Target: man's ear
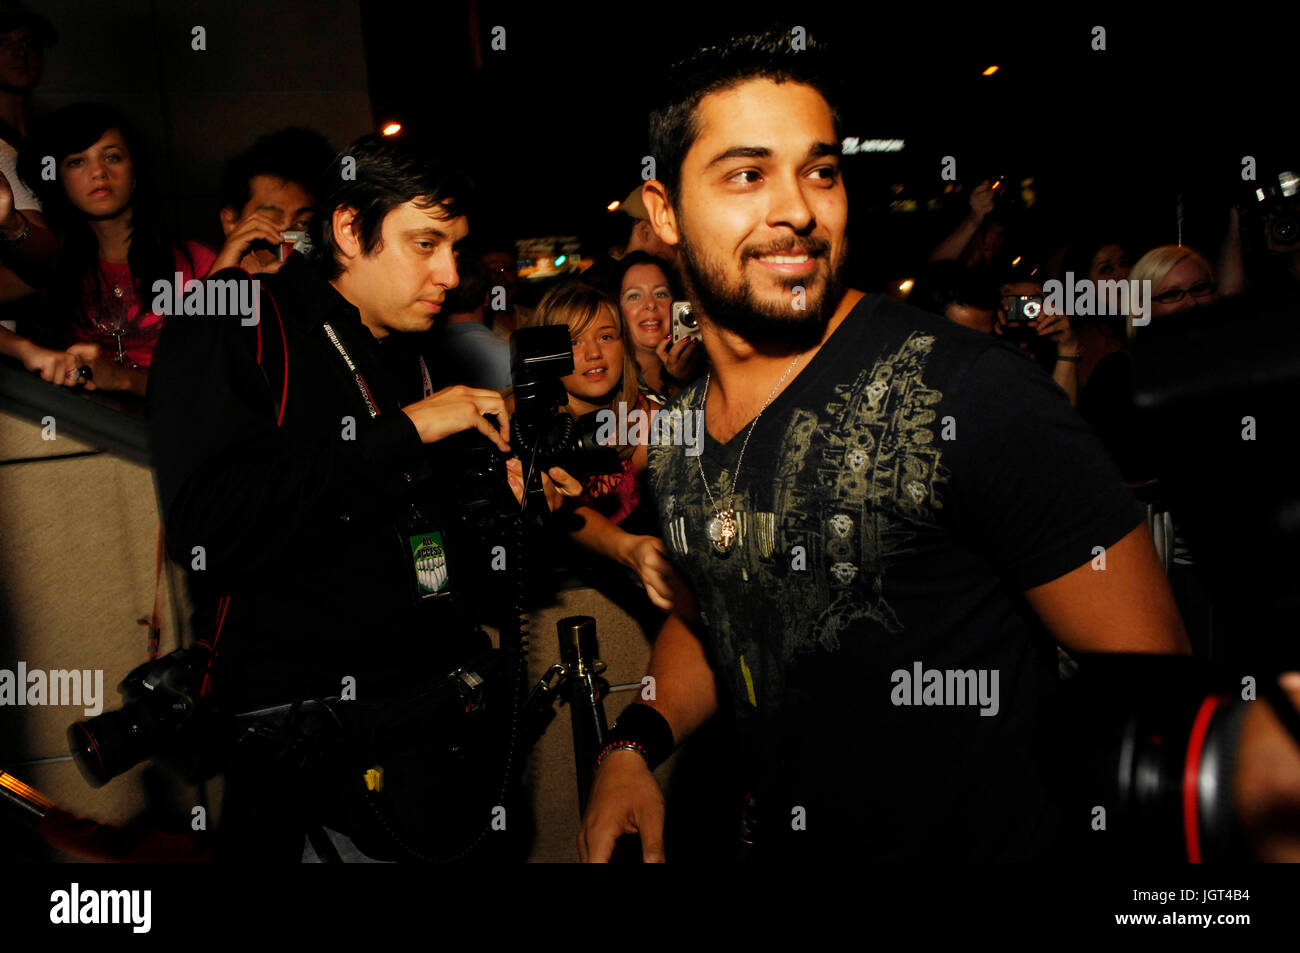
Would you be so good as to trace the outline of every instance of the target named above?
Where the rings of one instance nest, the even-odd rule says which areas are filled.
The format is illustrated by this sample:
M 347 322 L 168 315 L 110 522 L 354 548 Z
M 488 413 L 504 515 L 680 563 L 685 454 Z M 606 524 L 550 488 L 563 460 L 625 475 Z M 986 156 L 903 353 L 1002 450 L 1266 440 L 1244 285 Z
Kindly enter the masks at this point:
M 239 214 L 237 210 L 232 207 L 223 207 L 220 211 L 219 215 L 224 235 L 229 236 L 234 229 L 239 219 Z
M 345 206 L 341 206 L 335 209 L 331 217 L 331 227 L 335 245 L 347 259 L 361 256 L 361 246 L 360 237 L 355 232 L 353 224 L 358 210 Z
M 642 199 L 649 216 L 649 223 L 660 240 L 671 246 L 677 246 L 680 240 L 674 211 L 669 203 L 663 184 L 654 178 L 643 184 Z

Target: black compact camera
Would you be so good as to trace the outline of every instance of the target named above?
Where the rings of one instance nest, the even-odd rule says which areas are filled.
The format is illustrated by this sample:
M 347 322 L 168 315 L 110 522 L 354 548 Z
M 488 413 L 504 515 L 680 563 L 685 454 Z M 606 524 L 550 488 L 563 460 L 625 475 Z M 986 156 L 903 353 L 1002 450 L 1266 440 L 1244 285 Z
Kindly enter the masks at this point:
M 181 649 L 136 667 L 123 679 L 118 689 L 124 699 L 122 708 L 70 725 L 66 733 L 73 759 L 85 780 L 96 789 L 145 759 L 161 755 L 196 757 L 184 766 L 183 773 L 198 777 L 205 773 L 206 756 L 212 749 L 195 743 L 203 738 L 220 736 L 220 713 L 201 698 L 201 684 L 212 654 L 204 647 Z
M 1041 316 L 1045 298 L 1044 294 L 1027 294 L 1023 295 L 1006 295 L 1007 307 L 1007 315 L 1006 319 L 1008 323 L 1022 323 L 1031 321 Z

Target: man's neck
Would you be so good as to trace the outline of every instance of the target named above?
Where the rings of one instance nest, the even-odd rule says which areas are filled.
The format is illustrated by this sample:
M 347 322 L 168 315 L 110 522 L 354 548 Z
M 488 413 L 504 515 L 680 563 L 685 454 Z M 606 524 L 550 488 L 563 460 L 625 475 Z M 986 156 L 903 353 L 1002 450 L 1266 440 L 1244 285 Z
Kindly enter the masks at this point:
M 8 90 L 0 91 L 0 118 L 16 129 L 23 137 L 27 135 L 28 100 L 26 94 Z
M 702 315 L 701 324 L 703 342 L 711 362 L 711 387 L 707 397 L 705 425 L 711 437 L 720 442 L 729 442 L 740 430 L 760 413 L 767 398 L 776 396 L 773 387 L 779 383 L 782 390 L 807 368 L 808 364 L 863 296 L 862 292 L 850 289 L 844 295 L 829 322 L 820 340 L 804 351 L 794 347 L 759 347 L 738 334 L 719 328 Z M 798 371 L 781 383 L 782 375 L 793 368 Z
M 757 345 L 740 335 L 713 324 L 706 315 L 701 317 L 702 340 L 711 363 L 712 382 L 716 385 L 715 395 L 724 405 L 733 399 L 745 404 L 747 393 L 770 390 L 773 381 L 768 379 L 770 369 L 787 367 L 797 354 L 805 353 L 804 366 L 837 329 L 864 294 L 849 288 L 842 298 L 819 341 L 806 350 L 790 346 L 773 347 Z
M 338 276 L 330 280 L 330 284 L 341 297 L 358 310 L 362 324 L 370 331 L 375 340 L 382 340 L 389 336 L 389 329 L 381 322 L 372 316 L 363 308 L 349 291 L 350 286 L 346 269 Z

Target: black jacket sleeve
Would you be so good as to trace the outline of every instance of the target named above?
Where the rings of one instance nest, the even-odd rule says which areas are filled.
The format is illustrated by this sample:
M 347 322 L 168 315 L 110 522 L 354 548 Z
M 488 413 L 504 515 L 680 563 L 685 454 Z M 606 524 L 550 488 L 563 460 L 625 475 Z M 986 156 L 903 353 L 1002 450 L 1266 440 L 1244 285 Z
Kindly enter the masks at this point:
M 259 572 L 304 544 L 313 521 L 330 520 L 341 523 L 372 518 L 410 471 L 425 471 L 423 446 L 412 421 L 397 409 L 373 419 L 357 414 L 355 439 L 344 439 L 343 421 L 317 438 L 295 437 L 277 426 L 274 394 L 255 357 L 255 329 L 242 327 L 238 317 L 172 316 L 155 351 L 149 383 L 151 453 L 157 477 L 169 553 L 183 565 L 190 566 L 195 546 L 204 546 L 207 568 L 215 578 Z M 274 312 L 263 300 L 263 334 L 279 334 Z M 310 362 L 301 357 L 290 373 L 311 373 Z M 295 400 L 292 378 L 287 405 Z

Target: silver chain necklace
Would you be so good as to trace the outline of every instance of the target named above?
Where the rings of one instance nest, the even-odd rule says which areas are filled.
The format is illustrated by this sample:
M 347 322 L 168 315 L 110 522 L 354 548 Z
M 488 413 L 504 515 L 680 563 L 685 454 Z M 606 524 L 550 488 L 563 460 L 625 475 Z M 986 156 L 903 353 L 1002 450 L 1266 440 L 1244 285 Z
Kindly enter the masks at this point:
M 702 454 L 696 457 L 710 506 L 715 512 L 715 516 L 707 523 L 706 532 L 715 550 L 724 556 L 732 549 L 738 535 L 735 513 L 732 505 L 745 450 L 760 417 L 774 399 L 804 353 L 799 353 L 794 359 L 774 387 L 751 424 L 736 463 L 732 487 L 725 507 L 720 507 L 712 495 L 709 482 L 703 468 Z M 702 425 L 707 429 L 706 406 L 708 390 L 711 378 L 711 371 L 706 377 L 700 407 Z

